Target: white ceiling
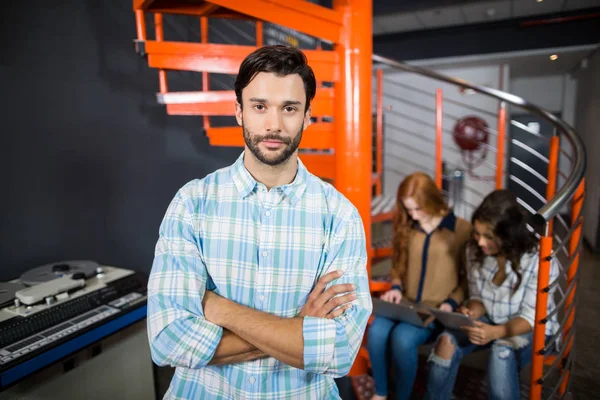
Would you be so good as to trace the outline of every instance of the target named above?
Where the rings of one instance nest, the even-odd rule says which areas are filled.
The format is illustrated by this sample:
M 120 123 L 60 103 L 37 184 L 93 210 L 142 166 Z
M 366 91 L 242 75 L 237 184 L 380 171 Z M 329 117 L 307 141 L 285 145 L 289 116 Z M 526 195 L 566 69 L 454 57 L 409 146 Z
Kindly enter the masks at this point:
M 589 57 L 594 51 L 598 51 L 600 44 L 549 49 L 544 49 L 495 54 L 422 60 L 409 62 L 409 64 L 427 67 L 436 69 L 441 68 L 463 68 L 504 64 L 509 66 L 511 80 L 514 78 L 537 77 L 551 75 L 560 75 L 572 73 L 582 67 L 582 61 Z M 551 54 L 555 54 L 559 57 L 554 61 L 550 60 Z
M 454 6 L 423 10 L 382 15 L 375 16 L 373 20 L 373 35 L 378 35 L 390 33 L 415 31 L 420 30 L 489 22 L 576 10 L 600 6 L 600 0 L 544 0 L 540 2 L 536 0 L 496 0 L 494 1 L 483 1 Z

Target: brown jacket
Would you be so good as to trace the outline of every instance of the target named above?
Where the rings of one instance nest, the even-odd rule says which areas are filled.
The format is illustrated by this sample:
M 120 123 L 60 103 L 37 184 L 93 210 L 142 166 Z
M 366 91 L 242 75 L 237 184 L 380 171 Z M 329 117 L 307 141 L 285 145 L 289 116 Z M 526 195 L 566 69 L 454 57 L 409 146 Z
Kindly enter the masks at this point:
M 403 292 L 406 299 L 415 302 L 421 302 L 430 306 L 437 306 L 447 300 L 455 309 L 464 301 L 467 286 L 464 265 L 465 245 L 471 234 L 472 229 L 471 224 L 462 218 L 457 218 L 451 210 L 435 230 L 428 235 L 416 225 L 410 232 L 408 246 L 407 267 L 394 266 L 392 270 L 392 278 L 401 280 Z

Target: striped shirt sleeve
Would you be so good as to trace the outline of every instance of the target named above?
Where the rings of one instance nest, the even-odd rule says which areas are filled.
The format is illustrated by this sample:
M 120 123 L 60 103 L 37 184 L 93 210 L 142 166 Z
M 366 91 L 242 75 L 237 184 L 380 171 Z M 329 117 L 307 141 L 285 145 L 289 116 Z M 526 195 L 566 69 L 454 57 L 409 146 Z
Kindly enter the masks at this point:
M 195 209 L 193 200 L 186 195 L 184 186 L 173 199 L 160 226 L 159 237 L 155 250 L 155 255 L 148 283 L 148 312 L 147 325 L 152 359 L 157 364 L 188 368 L 197 368 L 207 365 L 212 358 L 222 335 L 222 328 L 204 319 L 202 300 L 205 292 L 208 275 L 197 241 L 195 229 Z
M 304 371 L 336 377 L 345 376 L 349 371 L 355 359 L 361 344 L 368 319 L 372 311 L 372 304 L 366 267 L 367 260 L 365 234 L 361 218 L 353 207 L 351 216 L 338 226 L 333 233 L 323 274 L 337 270 L 343 270 L 345 274 L 330 284 L 352 283 L 356 285 L 357 298 L 352 302 L 352 307 L 336 319 L 327 319 L 311 317 L 305 317 L 303 324 L 304 350 Z

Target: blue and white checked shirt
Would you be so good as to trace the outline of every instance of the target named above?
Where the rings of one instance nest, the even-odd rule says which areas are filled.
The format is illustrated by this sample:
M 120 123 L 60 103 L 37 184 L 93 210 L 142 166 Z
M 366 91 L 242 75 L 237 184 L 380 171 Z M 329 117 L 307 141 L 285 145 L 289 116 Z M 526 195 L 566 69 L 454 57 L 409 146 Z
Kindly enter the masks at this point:
M 366 268 L 367 259 L 364 227 L 356 208 L 330 185 L 309 173 L 301 162 L 293 183 L 268 190 L 251 176 L 243 165 L 243 152 L 232 166 L 219 170 L 200 180 L 193 180 L 180 189 L 169 206 L 162 223 L 148 286 L 148 329 L 152 357 L 155 363 L 177 367 L 165 399 L 339 399 L 339 394 L 333 378 L 347 374 L 358 352 L 372 307 Z M 333 320 L 305 316 L 303 324 L 304 352 L 304 370 L 293 368 L 271 357 L 232 365 L 208 366 L 222 336 L 222 328 L 204 319 L 201 301 L 206 289 L 211 290 L 239 304 L 282 317 L 294 317 L 298 315 L 319 278 L 329 272 L 340 269 L 346 272 L 333 283 L 356 283 L 358 297 L 343 315 Z
M 479 300 L 484 304 L 487 315 L 493 324 L 506 324 L 509 320 L 519 317 L 525 319 L 533 327 L 535 323 L 535 314 L 539 264 L 539 256 L 537 252 L 522 255 L 520 262 L 520 266 L 522 277 L 520 285 L 513 294 L 513 289 L 519 279 L 511 267 L 511 262 L 507 260 L 505 266 L 506 277 L 503 283 L 499 286 L 493 283 L 493 279 L 499 267 L 496 257 L 485 256 L 481 265 L 473 262 L 471 248 L 467 247 L 467 269 L 470 299 Z M 546 325 L 546 335 L 553 335 L 560 328 L 555 313 L 548 321 Z M 557 286 L 554 286 L 549 293 L 547 310 L 548 314 L 555 309 L 554 294 Z M 550 269 L 550 283 L 558 278 L 559 270 L 556 262 L 553 258 Z

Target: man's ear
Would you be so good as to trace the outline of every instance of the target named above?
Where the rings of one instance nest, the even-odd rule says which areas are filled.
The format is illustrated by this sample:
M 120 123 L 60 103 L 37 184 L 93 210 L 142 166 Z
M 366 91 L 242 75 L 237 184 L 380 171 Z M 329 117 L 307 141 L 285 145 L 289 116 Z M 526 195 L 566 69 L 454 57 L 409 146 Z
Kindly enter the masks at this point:
M 310 106 L 306 111 L 305 113 L 304 120 L 304 129 L 306 129 L 310 124 L 311 122 L 312 110 Z
M 243 119 L 242 112 L 242 107 L 237 101 L 235 104 L 235 115 L 237 122 L 239 126 L 242 126 Z

